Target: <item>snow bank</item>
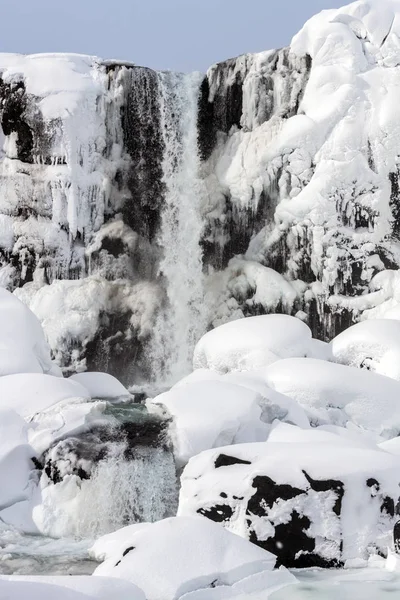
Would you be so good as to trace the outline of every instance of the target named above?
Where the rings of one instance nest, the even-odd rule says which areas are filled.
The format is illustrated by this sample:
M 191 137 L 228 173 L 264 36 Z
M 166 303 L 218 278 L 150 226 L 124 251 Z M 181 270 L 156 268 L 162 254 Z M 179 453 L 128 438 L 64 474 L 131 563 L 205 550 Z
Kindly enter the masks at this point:
M 208 368 L 223 373 L 235 370 L 249 370 L 262 368 L 281 358 L 296 356 L 307 356 L 310 351 L 311 341 L 311 332 L 307 325 L 298 319 L 285 315 L 267 315 L 242 319 L 222 325 L 204 335 L 195 347 L 193 363 L 195 369 Z
M 0 376 L 21 372 L 36 373 L 48 373 L 54 375 L 60 374 L 57 367 L 51 362 L 50 349 L 45 339 L 41 325 L 36 316 L 14 295 L 0 286 Z
M 275 557 L 269 553 L 223 529 L 221 526 L 200 517 L 174 517 L 150 525 L 124 529 L 97 541 L 90 552 L 94 557 L 100 559 L 105 558 L 105 562 L 96 569 L 94 576 L 103 575 L 122 578 L 133 582 L 143 590 L 148 600 L 176 600 L 191 592 L 221 587 L 222 592 L 230 591 L 230 587 L 240 582 L 244 583 L 248 577 L 265 573 L 264 584 L 268 585 L 268 576 L 275 566 Z M 285 571 L 287 585 L 293 582 L 293 577 Z M 118 540 L 118 545 L 110 544 L 114 534 Z
M 330 344 L 333 356 L 336 362 L 354 367 L 365 368 L 400 381 L 400 321 L 391 319 L 372 319 L 357 324 L 349 328 L 333 339 Z
M 0 378 L 0 400 L 2 407 L 11 408 L 24 417 L 28 417 L 32 416 L 36 413 L 44 411 L 56 404 L 65 401 L 84 401 L 90 399 L 90 394 L 82 385 L 77 382 L 65 379 L 57 378 L 50 375 L 38 374 L 22 374 L 24 373 L 5 376 Z
M 88 391 L 91 397 L 91 398 L 106 399 L 110 400 L 115 399 L 131 398 L 131 395 L 127 389 L 114 377 L 106 373 L 96 372 L 84 372 L 71 376 L 69 379 L 77 382 L 84 386 Z
M 253 389 L 251 384 L 231 382 L 222 378 L 218 380 L 205 380 L 184 384 L 156 397 L 147 404 L 150 411 L 157 411 L 159 406 L 164 407 L 173 420 L 170 430 L 178 464 L 184 464 L 193 456 L 206 449 L 225 445 L 266 440 L 272 422 L 276 419 L 282 419 L 305 427 L 309 427 L 309 422 L 303 410 L 292 400 L 272 390 L 263 389 L 264 395 Z
M 376 552 L 386 552 L 387 546 L 391 546 L 393 527 L 398 517 L 395 512 L 398 496 L 398 480 L 399 458 L 374 446 L 369 447 L 358 439 L 353 440 L 327 431 L 311 429 L 306 431 L 281 423 L 272 432 L 266 443 L 244 444 L 205 451 L 191 459 L 183 472 L 178 515 L 184 516 L 200 514 L 220 523 L 230 530 L 249 539 L 278 556 L 278 562 L 290 567 L 337 566 L 348 560 L 365 557 Z
M 0 411 L 0 480 L 2 483 L 0 487 L 0 511 L 18 502 L 20 502 L 30 497 L 31 490 L 34 485 L 34 480 L 30 481 L 30 477 L 34 466 L 31 459 L 36 454 L 28 442 L 27 429 L 25 421 L 13 410 L 6 410 L 2 408 Z
M 365 370 L 314 359 L 291 358 L 271 364 L 265 371 L 266 382 L 275 390 L 296 400 L 305 411 L 313 424 L 333 424 L 345 427 L 348 422 L 388 439 L 400 433 L 400 383 L 390 378 Z
M 145 600 L 144 593 L 132 583 L 104 577 L 100 582 L 93 577 L 83 576 L 4 576 L 0 577 L 0 597 L 4 599 L 9 598 L 15 600 L 24 600 L 28 598 L 35 600 L 77 600 L 108 600 L 113 597 L 119 600 Z

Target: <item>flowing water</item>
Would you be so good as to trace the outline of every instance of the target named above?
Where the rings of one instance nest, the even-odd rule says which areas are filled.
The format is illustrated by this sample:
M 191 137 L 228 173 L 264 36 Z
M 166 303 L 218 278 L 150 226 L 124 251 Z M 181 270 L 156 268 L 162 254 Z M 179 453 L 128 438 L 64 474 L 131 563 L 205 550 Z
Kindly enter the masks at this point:
M 168 300 L 159 314 L 155 327 L 151 354 L 155 380 L 169 387 L 190 371 L 194 346 L 204 331 L 206 321 L 204 312 L 202 258 L 200 242 L 203 225 L 201 214 L 202 185 L 199 176 L 199 160 L 197 140 L 197 108 L 199 89 L 202 78 L 200 74 L 183 75 L 170 72 L 158 73 L 160 96 L 161 129 L 164 148 L 162 165 L 165 194 L 158 244 L 162 248 L 163 256 L 160 266 L 160 274 L 164 280 Z

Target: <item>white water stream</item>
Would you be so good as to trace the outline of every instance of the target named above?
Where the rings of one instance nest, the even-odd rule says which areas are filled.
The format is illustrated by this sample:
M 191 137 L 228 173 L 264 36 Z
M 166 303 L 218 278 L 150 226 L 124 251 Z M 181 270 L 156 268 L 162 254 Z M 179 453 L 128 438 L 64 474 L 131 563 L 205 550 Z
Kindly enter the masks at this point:
M 164 279 L 167 296 L 167 302 L 157 319 L 151 351 L 155 380 L 163 383 L 166 387 L 174 383 L 190 371 L 194 345 L 204 332 L 206 320 L 203 292 L 202 254 L 200 241 L 203 225 L 201 214 L 201 204 L 203 189 L 199 176 L 199 160 L 197 142 L 197 108 L 199 88 L 201 81 L 201 74 L 182 75 L 170 72 L 159 73 L 161 124 L 162 137 L 165 149 L 162 166 L 165 195 L 161 227 L 158 242 L 163 251 L 163 258 L 160 265 L 160 274 Z

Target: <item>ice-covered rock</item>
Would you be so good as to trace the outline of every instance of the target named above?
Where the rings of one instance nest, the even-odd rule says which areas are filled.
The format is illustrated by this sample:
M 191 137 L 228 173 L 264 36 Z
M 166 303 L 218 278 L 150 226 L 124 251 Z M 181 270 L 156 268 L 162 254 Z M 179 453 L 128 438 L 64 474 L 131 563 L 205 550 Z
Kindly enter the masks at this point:
M 117 577 L 131 581 L 144 590 L 147 600 L 177 600 L 185 595 L 200 590 L 207 591 L 212 595 L 216 589 L 228 596 L 237 594 L 230 588 L 240 583 L 244 585 L 250 577 L 264 574 L 265 589 L 275 581 L 273 570 L 275 563 L 275 556 L 253 545 L 210 521 L 197 516 L 173 518 L 149 525 L 142 525 L 126 528 L 98 540 L 90 551 L 94 557 L 106 561 L 95 570 L 95 575 Z M 280 573 L 281 586 L 291 584 L 296 580 L 286 571 Z
M 400 321 L 393 319 L 371 319 L 359 323 L 349 328 L 333 339 L 330 344 L 334 360 L 339 363 L 355 367 L 364 368 L 400 381 Z
M 398 519 L 399 481 L 399 458 L 375 446 L 370 446 L 326 431 L 311 429 L 305 431 L 295 427 L 283 424 L 275 428 L 266 443 L 245 444 L 206 451 L 191 459 L 183 472 L 178 515 L 202 514 L 277 555 L 279 564 L 292 567 L 329 567 L 341 565 L 347 561 L 386 551 L 393 543 L 393 526 Z
M 270 387 L 298 402 L 314 425 L 333 424 L 345 427 L 349 423 L 388 439 L 400 433 L 400 383 L 390 378 L 362 369 L 309 358 L 291 358 L 276 362 L 265 369 L 265 378 Z
M 307 325 L 300 320 L 286 315 L 268 315 L 242 319 L 222 325 L 205 334 L 195 348 L 193 363 L 195 369 L 208 368 L 223 373 L 237 370 L 242 371 L 262 368 L 279 359 L 297 356 L 307 356 L 310 351 L 311 341 L 311 332 Z
M 95 372 L 86 372 L 72 375 L 70 379 L 81 384 L 86 388 L 93 399 L 102 399 L 113 400 L 127 398 L 131 398 L 131 395 L 127 389 L 114 377 L 107 373 Z

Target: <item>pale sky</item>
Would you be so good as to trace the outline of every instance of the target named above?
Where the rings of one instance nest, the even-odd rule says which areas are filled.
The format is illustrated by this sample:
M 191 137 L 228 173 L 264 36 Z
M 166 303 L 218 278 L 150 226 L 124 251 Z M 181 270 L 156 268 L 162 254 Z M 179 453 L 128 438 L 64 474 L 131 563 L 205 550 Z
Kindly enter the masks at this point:
M 49 52 L 74 52 L 92 54 L 105 58 L 125 59 L 140 65 L 160 69 L 170 69 L 180 71 L 204 71 L 213 63 L 247 52 L 254 52 L 285 46 L 308 18 L 323 9 L 349 4 L 349 0 L 0 0 L 1 10 L 0 51 L 28 53 Z

